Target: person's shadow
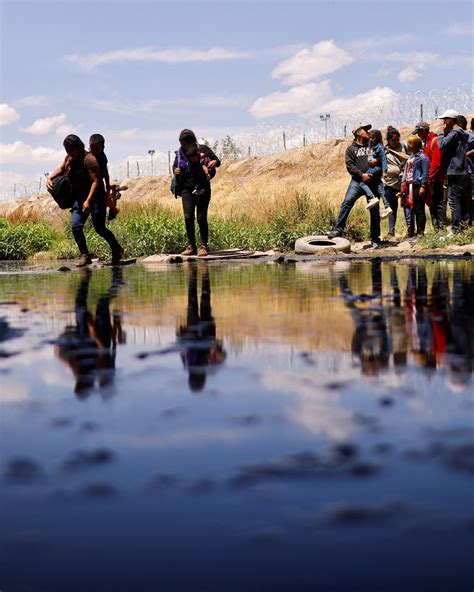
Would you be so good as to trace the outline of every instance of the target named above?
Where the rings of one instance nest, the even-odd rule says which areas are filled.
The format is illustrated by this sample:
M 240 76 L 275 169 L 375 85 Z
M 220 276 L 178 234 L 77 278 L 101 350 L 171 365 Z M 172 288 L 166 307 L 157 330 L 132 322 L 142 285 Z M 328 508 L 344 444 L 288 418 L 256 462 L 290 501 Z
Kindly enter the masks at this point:
M 111 316 L 110 307 L 111 300 L 116 297 L 123 282 L 122 277 L 122 268 L 115 267 L 111 271 L 112 275 L 110 287 L 107 292 L 100 297 L 97 303 L 95 317 L 89 311 L 87 302 L 92 271 L 88 268 L 81 269 L 80 282 L 76 292 L 75 307 L 76 325 L 67 325 L 63 333 L 58 337 L 55 347 L 55 355 L 69 366 L 76 380 L 74 391 L 77 397 L 82 399 L 87 397 L 93 389 L 96 379 L 100 389 L 106 389 L 113 385 L 117 344 L 125 343 L 125 335 L 122 329 L 120 313 L 114 312 Z
M 226 357 L 226 353 L 223 348 L 222 341 L 216 338 L 216 327 L 211 308 L 211 289 L 208 265 L 204 262 L 189 262 L 188 296 L 186 324 L 180 326 L 177 332 L 177 336 L 181 359 L 188 373 L 188 384 L 191 391 L 196 392 L 202 391 L 206 383 L 207 374 L 212 367 L 223 363 Z M 201 275 L 201 300 L 199 305 L 198 296 L 198 279 Z

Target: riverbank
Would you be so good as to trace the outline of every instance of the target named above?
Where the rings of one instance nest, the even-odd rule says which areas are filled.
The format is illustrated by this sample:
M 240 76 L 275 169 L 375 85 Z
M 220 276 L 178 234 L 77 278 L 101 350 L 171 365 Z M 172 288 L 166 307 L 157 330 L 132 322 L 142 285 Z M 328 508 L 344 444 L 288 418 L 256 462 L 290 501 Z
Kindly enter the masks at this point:
M 238 247 L 242 249 L 261 251 L 274 250 L 284 252 L 293 251 L 295 239 L 303 236 L 327 233 L 334 223 L 338 211 L 327 201 L 311 205 L 302 193 L 285 203 L 285 208 L 265 222 L 258 223 L 241 215 L 230 218 L 214 216 L 210 218 L 210 250 L 220 250 Z M 183 222 L 180 214 L 158 206 L 149 205 L 140 207 L 128 206 L 110 226 L 125 250 L 125 257 L 141 257 L 161 253 L 179 253 L 186 242 Z M 48 221 L 41 219 L 19 222 L 12 222 L 0 217 L 0 260 L 22 260 L 30 258 L 57 259 L 75 259 L 79 254 L 65 218 L 62 229 Z M 382 242 L 377 254 L 387 253 L 392 254 L 453 253 L 474 252 L 474 229 L 467 231 L 455 237 L 448 237 L 446 233 L 428 233 L 424 238 L 414 242 L 403 240 L 404 232 L 401 220 L 395 239 Z M 346 234 L 352 243 L 352 252 L 356 254 L 373 254 L 370 243 L 363 240 L 369 233 L 367 216 L 363 206 L 354 209 Z M 91 254 L 105 261 L 110 257 L 108 245 L 95 232 L 88 221 L 86 235 Z

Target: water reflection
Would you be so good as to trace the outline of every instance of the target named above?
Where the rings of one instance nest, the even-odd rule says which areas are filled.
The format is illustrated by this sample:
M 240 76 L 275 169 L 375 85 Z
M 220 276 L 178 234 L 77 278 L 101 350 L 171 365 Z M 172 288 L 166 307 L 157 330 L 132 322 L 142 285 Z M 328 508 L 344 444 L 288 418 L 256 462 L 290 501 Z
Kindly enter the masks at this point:
M 74 391 L 78 398 L 84 398 L 88 396 L 93 388 L 96 380 L 100 389 L 112 387 L 115 371 L 115 364 L 117 344 L 125 344 L 125 335 L 122 329 L 121 316 L 119 312 L 115 311 L 111 314 L 110 303 L 116 297 L 123 282 L 121 268 L 115 266 L 111 271 L 111 280 L 109 289 L 105 294 L 101 295 L 97 303 L 95 316 L 89 311 L 88 304 L 89 286 L 93 272 L 87 268 L 80 269 L 80 281 L 77 289 L 75 301 L 75 311 L 76 321 L 75 325 L 67 325 L 64 331 L 58 338 L 54 350 L 56 356 L 62 361 L 69 366 L 76 380 Z
M 216 326 L 211 307 L 211 285 L 208 265 L 204 262 L 198 264 L 193 262 L 187 267 L 188 279 L 188 295 L 186 317 L 186 324 L 178 326 L 177 337 L 182 362 L 188 373 L 188 384 L 191 391 L 196 392 L 202 391 L 206 383 L 207 373 L 215 366 L 223 363 L 226 357 L 226 353 L 223 348 L 222 341 L 216 338 Z M 198 295 L 198 281 L 201 276 L 201 298 L 199 304 Z
M 338 281 L 345 305 L 350 311 L 354 324 L 354 332 L 351 345 L 353 355 L 360 361 L 362 374 L 366 376 L 373 376 L 388 368 L 391 358 L 395 369 L 399 374 L 408 364 L 408 353 L 412 354 L 415 365 L 427 369 L 444 369 L 448 371 L 450 386 L 462 388 L 468 384 L 472 373 L 474 348 L 474 275 L 473 266 L 463 268 L 456 266 L 450 276 L 447 266 L 440 265 L 436 266 L 430 283 L 425 265 L 412 263 L 408 265 L 403 303 L 399 277 L 399 267 L 389 263 L 390 289 L 385 295 L 382 289 L 382 261 L 376 258 L 370 264 L 370 290 L 355 295 L 350 288 L 350 274 L 339 275 Z

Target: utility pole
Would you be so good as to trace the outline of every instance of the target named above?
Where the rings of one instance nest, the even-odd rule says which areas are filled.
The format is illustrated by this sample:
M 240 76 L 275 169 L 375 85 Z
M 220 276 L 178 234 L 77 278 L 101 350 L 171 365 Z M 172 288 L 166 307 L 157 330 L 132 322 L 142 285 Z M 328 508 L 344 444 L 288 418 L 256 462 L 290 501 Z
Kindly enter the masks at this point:
M 286 143 L 286 135 L 284 130 L 283 133 L 283 146 L 285 151 L 287 150 Z
M 423 108 L 423 104 L 420 104 L 420 120 L 423 120 L 424 109 Z
M 327 140 L 328 132 L 328 130 L 327 123 L 330 118 L 330 114 L 321 114 L 320 117 L 321 122 L 324 122 L 325 126 L 325 140 Z
M 153 155 L 155 154 L 155 150 L 151 149 L 147 151 L 150 156 L 151 160 L 151 176 L 153 176 Z
M 347 125 L 344 125 L 344 129 L 343 134 L 344 132 L 344 138 L 348 137 L 347 136 Z
M 307 146 L 306 145 L 306 137 L 304 133 L 303 135 L 303 147 Z
M 136 161 L 137 173 L 138 179 L 140 176 L 140 170 L 139 163 L 140 162 Z
M 248 155 L 250 158 L 251 154 L 251 146 L 248 146 Z

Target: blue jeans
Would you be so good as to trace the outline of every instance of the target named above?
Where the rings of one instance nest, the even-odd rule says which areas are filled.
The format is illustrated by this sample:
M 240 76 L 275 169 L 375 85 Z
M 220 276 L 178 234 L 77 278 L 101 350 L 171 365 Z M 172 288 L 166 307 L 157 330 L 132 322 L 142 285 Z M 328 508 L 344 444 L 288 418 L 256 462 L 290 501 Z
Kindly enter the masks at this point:
M 375 186 L 376 190 L 377 197 L 381 198 L 383 202 L 385 207 L 391 207 L 385 196 L 384 185 L 382 179 L 382 169 L 379 167 L 372 167 L 366 170 L 367 174 L 371 174 L 372 178 L 369 185 L 361 181 L 360 184 L 366 196 L 368 201 L 374 197 L 376 197 L 370 185 Z
M 389 205 L 392 210 L 392 214 L 390 214 L 388 219 L 389 227 L 389 233 L 394 234 L 396 225 L 398 206 L 398 199 L 397 194 L 400 190 L 395 187 L 389 186 L 385 186 L 385 194 L 387 201 Z
M 98 235 L 105 239 L 114 253 L 119 250 L 120 246 L 113 233 L 107 228 L 105 223 L 106 219 L 106 204 L 105 195 L 97 198 L 93 203 L 90 212 L 93 226 Z M 82 201 L 76 199 L 71 211 L 71 225 L 72 233 L 81 254 L 89 254 L 87 245 L 83 229 L 89 215 L 82 212 Z
M 424 198 L 419 193 L 421 185 L 413 185 L 413 208 L 405 207 L 404 210 L 407 229 L 407 233 L 409 237 L 414 237 L 415 235 L 422 236 L 424 235 L 426 223 L 425 204 Z
M 448 201 L 451 211 L 451 223 L 452 231 L 456 233 L 461 230 L 460 226 L 463 212 L 464 213 L 466 197 L 466 191 L 468 179 L 468 175 L 447 175 L 448 185 Z
M 343 232 L 349 215 L 357 200 L 364 195 L 365 195 L 360 182 L 353 180 L 351 180 L 344 198 L 334 230 Z M 380 242 L 380 216 L 378 207 L 375 207 L 369 210 L 370 216 L 370 237 L 373 242 Z M 372 185 L 371 189 L 377 191 Z

